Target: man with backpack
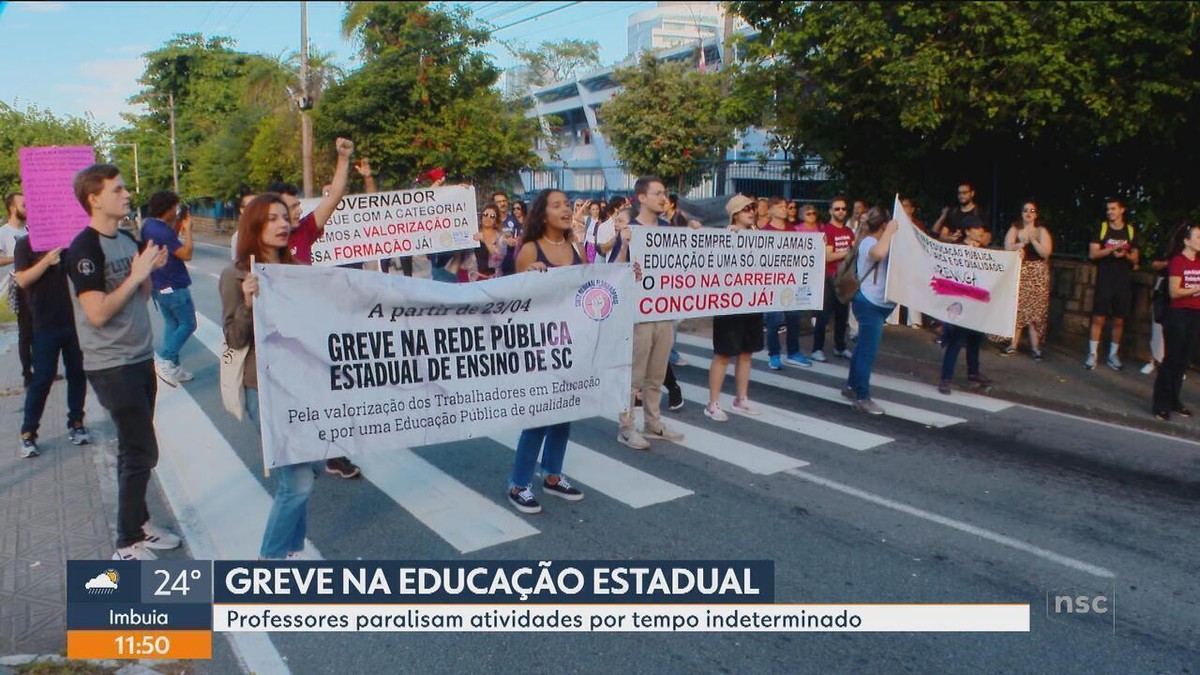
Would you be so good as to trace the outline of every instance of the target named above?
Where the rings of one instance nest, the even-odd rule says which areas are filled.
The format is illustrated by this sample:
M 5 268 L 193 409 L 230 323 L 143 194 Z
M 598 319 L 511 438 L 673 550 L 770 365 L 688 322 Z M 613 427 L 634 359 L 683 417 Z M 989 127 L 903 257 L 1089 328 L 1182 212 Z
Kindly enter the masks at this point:
M 1138 264 L 1139 250 L 1133 226 L 1125 223 L 1126 206 L 1118 199 L 1113 198 L 1106 201 L 1106 221 L 1102 223 L 1096 237 L 1089 244 L 1089 259 L 1096 263 L 1097 272 L 1090 330 L 1088 355 L 1084 365 L 1089 370 L 1094 369 L 1097 363 L 1098 345 L 1107 319 L 1112 318 L 1111 338 L 1109 354 L 1105 363 L 1115 371 L 1121 371 L 1123 367 L 1118 355 L 1121 340 L 1123 336 L 1124 320 L 1132 306 L 1132 273 Z

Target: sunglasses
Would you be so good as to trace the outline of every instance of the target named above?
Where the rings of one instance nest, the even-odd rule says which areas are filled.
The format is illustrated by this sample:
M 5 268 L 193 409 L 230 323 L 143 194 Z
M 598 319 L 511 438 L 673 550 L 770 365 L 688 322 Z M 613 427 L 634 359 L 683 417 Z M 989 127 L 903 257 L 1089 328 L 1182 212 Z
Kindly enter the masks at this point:
M 811 216 L 816 216 L 817 214 L 816 212 L 808 211 L 810 212 L 805 212 L 804 216 L 806 217 Z
M 847 207 L 834 207 L 830 210 L 833 211 L 847 211 Z

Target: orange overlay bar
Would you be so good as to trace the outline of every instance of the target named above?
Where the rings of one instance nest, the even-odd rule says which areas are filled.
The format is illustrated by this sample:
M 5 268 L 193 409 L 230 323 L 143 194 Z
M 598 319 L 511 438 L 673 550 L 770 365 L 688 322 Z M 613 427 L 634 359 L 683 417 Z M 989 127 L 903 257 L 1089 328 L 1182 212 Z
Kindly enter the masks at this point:
M 203 630 L 172 630 L 150 631 L 123 630 L 119 631 L 84 630 L 68 630 L 67 635 L 67 658 L 72 659 L 212 659 L 212 632 Z

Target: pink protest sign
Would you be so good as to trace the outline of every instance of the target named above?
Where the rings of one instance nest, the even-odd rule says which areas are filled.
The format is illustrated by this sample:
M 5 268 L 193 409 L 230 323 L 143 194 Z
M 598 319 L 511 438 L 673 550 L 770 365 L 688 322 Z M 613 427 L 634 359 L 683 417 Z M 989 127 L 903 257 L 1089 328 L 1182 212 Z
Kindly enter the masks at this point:
M 37 252 L 68 246 L 76 235 L 89 223 L 90 219 L 73 193 L 73 178 L 77 172 L 95 163 L 94 149 L 87 146 L 50 146 L 46 147 L 26 147 L 19 150 L 20 173 L 27 214 L 27 225 L 32 248 Z

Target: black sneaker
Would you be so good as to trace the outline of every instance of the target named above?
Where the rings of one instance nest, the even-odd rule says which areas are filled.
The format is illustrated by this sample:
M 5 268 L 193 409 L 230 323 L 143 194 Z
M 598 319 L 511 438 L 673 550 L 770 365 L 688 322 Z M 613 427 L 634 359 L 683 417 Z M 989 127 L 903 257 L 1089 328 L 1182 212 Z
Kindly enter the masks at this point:
M 346 457 L 339 457 L 327 460 L 325 468 L 326 472 L 335 475 L 348 479 L 353 479 L 361 476 L 361 470 Z
M 546 479 L 543 483 L 543 493 L 553 495 L 569 501 L 581 501 L 584 497 L 584 493 L 573 487 L 565 477 L 559 476 L 558 483 L 552 484 Z
M 1186 408 L 1187 407 L 1182 407 L 1173 408 L 1171 412 L 1185 418 L 1189 418 L 1193 415 L 1191 410 Z
M 535 498 L 531 490 L 527 487 L 524 487 L 515 493 L 511 488 L 508 493 L 508 498 L 511 505 L 520 512 L 528 514 L 536 514 L 541 512 L 542 508 Z
M 1032 350 L 1032 356 L 1033 360 L 1037 362 L 1042 362 L 1044 359 L 1043 353 L 1039 350 Z
M 21 434 L 22 454 L 22 458 L 32 458 L 40 455 L 40 451 L 36 443 L 36 435 L 30 432 L 26 432 Z
M 676 386 L 668 390 L 668 403 L 670 411 L 678 411 L 684 406 L 684 399 L 680 386 Z
M 982 373 L 977 373 L 973 375 L 968 375 L 968 380 L 982 387 L 989 387 L 993 385 L 993 380 Z
M 1164 422 L 1169 421 L 1169 412 L 1155 412 L 1154 417 L 1159 420 Z

